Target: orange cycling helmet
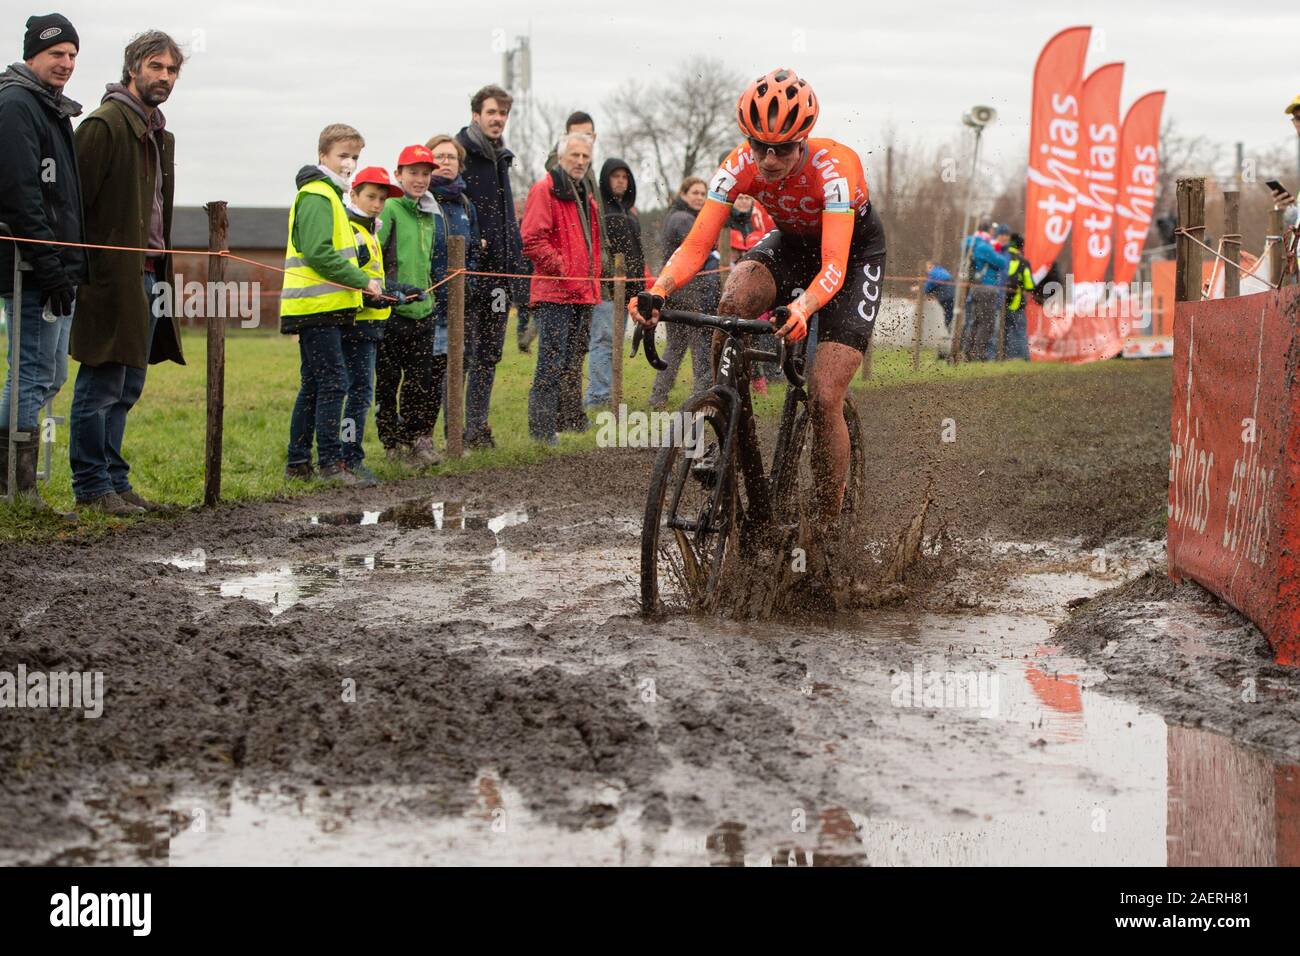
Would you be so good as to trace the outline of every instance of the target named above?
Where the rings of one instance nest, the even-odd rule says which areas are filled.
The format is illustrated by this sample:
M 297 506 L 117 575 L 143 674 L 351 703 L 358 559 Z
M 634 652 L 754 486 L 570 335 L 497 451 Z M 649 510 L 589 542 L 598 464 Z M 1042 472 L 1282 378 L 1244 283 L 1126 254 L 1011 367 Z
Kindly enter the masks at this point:
M 791 70 L 780 67 L 755 80 L 740 96 L 737 105 L 738 124 L 743 134 L 763 143 L 779 144 L 804 139 L 810 134 L 819 114 L 818 101 L 811 87 Z

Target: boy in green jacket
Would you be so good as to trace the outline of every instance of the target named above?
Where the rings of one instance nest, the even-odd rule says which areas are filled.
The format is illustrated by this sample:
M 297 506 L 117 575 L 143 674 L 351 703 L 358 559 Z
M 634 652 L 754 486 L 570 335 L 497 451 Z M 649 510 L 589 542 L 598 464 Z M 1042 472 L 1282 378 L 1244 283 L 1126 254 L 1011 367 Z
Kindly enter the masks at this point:
M 318 165 L 302 167 L 296 178 L 298 192 L 290 211 L 281 306 L 281 333 L 298 335 L 301 363 L 301 384 L 291 417 L 286 478 L 312 478 L 311 448 L 314 431 L 320 478 L 332 484 L 350 485 L 367 484 L 347 470 L 340 435 L 340 417 L 349 379 L 341 338 L 342 330 L 354 323 L 364 292 L 374 296 L 383 295 L 384 282 L 366 275 L 357 264 L 356 244 L 343 199 L 365 142 L 356 128 L 334 123 L 323 130 L 318 141 Z
M 432 292 L 426 299 L 394 306 L 379 343 L 376 360 L 376 427 L 389 459 L 419 466 L 435 465 L 441 462 L 434 445 L 433 432 L 437 407 L 433 390 L 434 374 L 433 326 L 434 299 Z M 402 149 L 395 172 L 404 196 L 386 200 L 378 240 L 383 247 L 396 249 L 397 282 L 426 289 L 431 285 L 431 262 L 434 240 L 443 213 L 428 188 L 435 165 L 432 153 L 421 144 Z

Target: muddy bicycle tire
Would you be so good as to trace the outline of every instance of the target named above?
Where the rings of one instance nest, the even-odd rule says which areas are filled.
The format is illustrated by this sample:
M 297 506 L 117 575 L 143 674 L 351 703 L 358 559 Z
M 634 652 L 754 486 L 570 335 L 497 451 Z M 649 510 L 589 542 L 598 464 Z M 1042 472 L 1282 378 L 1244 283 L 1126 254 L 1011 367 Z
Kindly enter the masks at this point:
M 807 497 L 799 495 L 800 485 L 808 481 L 807 447 L 809 440 L 810 414 L 805 404 L 799 412 L 792 430 L 787 452 L 773 483 L 774 510 L 777 522 L 786 525 L 797 525 L 800 519 L 800 506 Z M 851 398 L 845 397 L 843 412 L 850 439 L 850 460 L 843 503 L 841 509 L 842 521 L 861 522 L 865 517 L 865 455 L 860 416 Z
M 716 442 L 719 449 L 715 485 L 720 490 L 715 499 L 712 488 L 707 488 L 690 472 L 694 461 L 677 442 L 660 449 L 651 477 L 642 529 L 640 591 L 642 615 L 653 616 L 671 610 L 691 611 L 706 608 L 717 586 L 718 576 L 731 541 L 737 510 L 734 441 L 725 461 L 721 451 L 731 411 L 725 399 L 715 393 L 705 392 L 691 397 L 680 409 L 684 416 L 703 412 L 705 427 L 699 439 L 702 443 Z M 678 515 L 694 519 L 701 527 L 695 532 L 667 527 L 665 522 L 675 499 Z

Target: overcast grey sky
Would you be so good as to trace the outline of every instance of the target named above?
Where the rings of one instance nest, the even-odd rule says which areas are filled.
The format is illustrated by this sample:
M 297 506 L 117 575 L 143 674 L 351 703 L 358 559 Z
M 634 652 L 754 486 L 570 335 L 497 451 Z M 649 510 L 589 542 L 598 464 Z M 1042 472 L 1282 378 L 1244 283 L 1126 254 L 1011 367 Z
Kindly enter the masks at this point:
M 315 135 L 329 121 L 359 126 L 369 143 L 361 162 L 391 168 L 401 146 L 466 124 L 469 94 L 485 82 L 501 82 L 501 56 L 493 44 L 531 34 L 535 97 L 593 113 L 600 130 L 603 100 L 628 77 L 651 79 L 693 54 L 715 55 L 747 77 L 787 64 L 813 83 L 823 106 L 817 132 L 869 152 L 888 122 L 906 139 L 946 142 L 960 129 L 961 112 L 977 102 L 996 106 L 1001 117 L 985 138 L 991 163 L 1018 161 L 1026 151 L 1031 74 L 1037 53 L 1053 32 L 1080 22 L 1095 26 L 1088 68 L 1117 59 L 1127 62 L 1122 106 L 1153 89 L 1167 89 L 1166 111 L 1187 131 L 1260 149 L 1279 146 L 1295 151 L 1295 137 L 1282 108 L 1300 89 L 1300 8 L 1289 5 L 1228 4 L 1217 0 L 1147 3 L 1122 0 L 957 3 L 919 0 L 885 3 L 658 0 L 651 2 L 414 2 L 391 0 L 375 3 L 195 0 L 38 0 L 36 5 L 0 0 L 0 42 L 9 61 L 19 59 L 25 17 L 55 8 L 74 21 L 83 49 L 67 93 L 91 109 L 120 70 L 122 48 L 129 36 L 150 26 L 165 29 L 194 52 L 165 111 L 177 141 L 177 203 L 187 205 L 220 198 L 238 205 L 288 205 L 296 168 L 314 160 Z

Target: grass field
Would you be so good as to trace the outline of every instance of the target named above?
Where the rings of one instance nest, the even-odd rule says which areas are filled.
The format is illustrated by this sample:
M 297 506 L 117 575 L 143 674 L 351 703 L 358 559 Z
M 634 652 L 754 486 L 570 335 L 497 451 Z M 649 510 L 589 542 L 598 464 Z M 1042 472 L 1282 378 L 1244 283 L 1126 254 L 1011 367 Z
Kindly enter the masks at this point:
M 283 478 L 290 412 L 298 389 L 298 350 L 292 337 L 235 330 L 227 338 L 226 395 L 222 497 L 230 501 L 290 497 L 316 490 L 318 483 L 288 482 Z M 168 363 L 151 367 L 142 398 L 129 417 L 124 446 L 134 488 L 150 499 L 182 506 L 196 506 L 202 497 L 205 420 L 206 339 L 199 332 L 185 334 L 186 367 Z M 493 397 L 491 420 L 498 447 L 447 462 L 428 473 L 447 473 L 506 466 L 523 467 L 548 455 L 590 450 L 597 447 L 596 431 L 561 435 L 559 447 L 547 448 L 529 440 L 525 414 L 537 348 L 527 355 L 517 351 L 512 322 Z M 894 348 L 874 354 L 872 379 L 859 383 L 861 388 L 894 388 L 921 381 L 1015 375 L 1087 374 L 1086 367 L 1020 362 L 965 364 L 953 368 L 927 352 L 917 373 L 911 371 L 908 351 Z M 52 536 L 98 534 L 122 524 L 122 520 L 88 516 L 72 527 L 22 505 L 8 506 L 0 498 L 0 541 L 39 540 Z M 67 454 L 67 424 L 57 427 L 52 480 L 42 488 L 47 501 L 69 511 L 73 504 Z M 630 408 L 645 408 L 654 373 L 640 355 L 625 364 L 625 401 Z M 364 434 L 369 464 L 381 479 L 396 479 L 412 474 L 387 462 L 377 438 L 372 413 Z M 687 398 L 690 378 L 686 360 L 668 404 L 673 408 Z M 68 383 L 55 401 L 55 414 L 67 417 L 77 365 L 74 361 Z M 760 415 L 777 411 L 783 391 L 776 388 L 755 403 Z

